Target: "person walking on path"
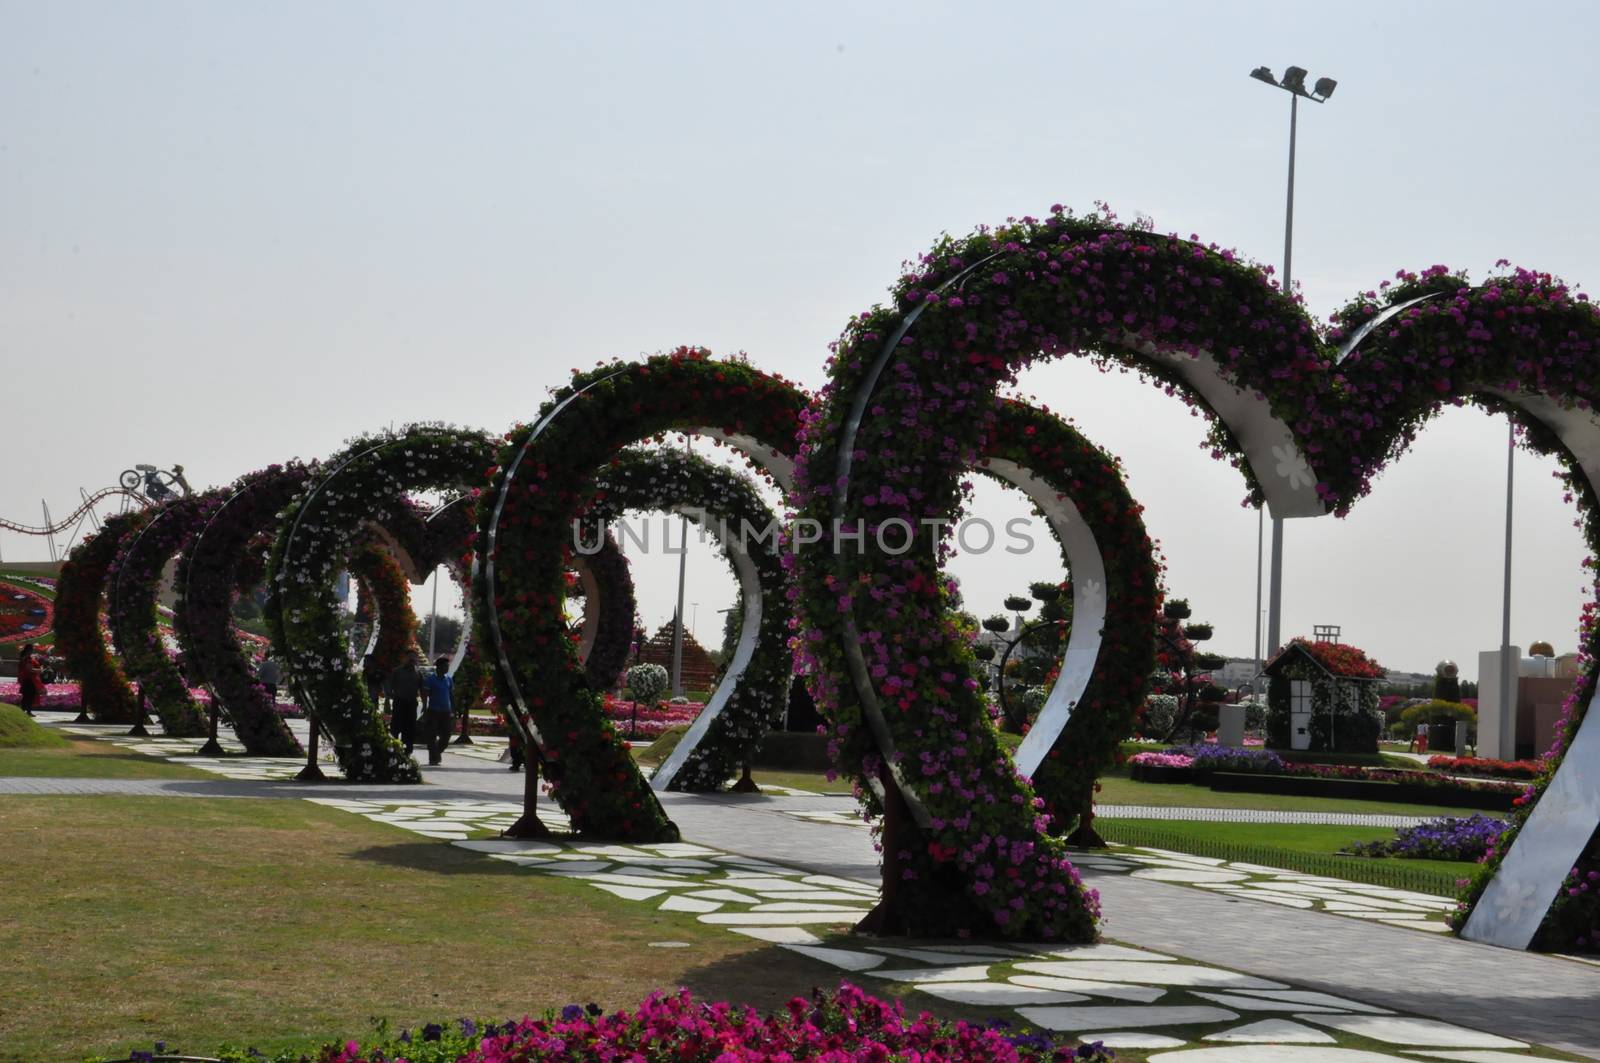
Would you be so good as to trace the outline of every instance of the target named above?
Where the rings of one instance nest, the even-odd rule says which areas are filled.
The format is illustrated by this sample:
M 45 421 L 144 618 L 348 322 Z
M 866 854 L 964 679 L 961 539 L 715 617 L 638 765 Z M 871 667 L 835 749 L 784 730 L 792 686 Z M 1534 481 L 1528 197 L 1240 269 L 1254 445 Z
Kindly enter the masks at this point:
M 257 671 L 257 681 L 264 687 L 272 701 L 276 704 L 279 686 L 281 679 L 281 671 L 276 659 L 267 653 L 262 659 Z
M 34 652 L 34 643 L 27 643 L 22 646 L 18 663 L 18 675 L 21 699 L 20 707 L 30 717 L 35 715 L 34 710 L 42 699 L 45 692 L 41 665 Z
M 1428 753 L 1429 730 L 1429 725 L 1425 719 L 1418 724 L 1416 730 L 1417 751 L 1420 755 Z
M 423 679 L 422 692 L 424 715 L 424 734 L 427 741 L 430 765 L 439 765 L 442 760 L 442 753 L 450 739 L 454 717 L 453 702 L 453 679 L 448 673 L 449 658 L 441 655 L 435 662 L 435 671 Z
M 390 733 L 403 743 L 406 752 L 409 756 L 414 750 L 418 703 L 424 680 L 421 664 L 422 656 L 418 653 L 403 661 L 386 679 L 385 692 L 391 707 Z

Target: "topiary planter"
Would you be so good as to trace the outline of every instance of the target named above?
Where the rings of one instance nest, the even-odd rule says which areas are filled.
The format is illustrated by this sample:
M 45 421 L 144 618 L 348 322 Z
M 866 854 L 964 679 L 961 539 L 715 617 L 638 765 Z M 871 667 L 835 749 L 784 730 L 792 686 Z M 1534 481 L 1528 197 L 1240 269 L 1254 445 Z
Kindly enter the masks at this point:
M 1311 778 L 1285 775 L 1262 775 L 1222 772 L 1215 772 L 1210 779 L 1210 789 L 1220 792 L 1243 792 L 1380 801 L 1496 811 L 1510 811 L 1519 791 L 1469 790 L 1461 787 L 1383 782 L 1352 779 Z
M 1194 768 L 1156 765 L 1132 764 L 1130 768 L 1130 776 L 1133 781 L 1164 784 L 1186 784 L 1198 781 Z

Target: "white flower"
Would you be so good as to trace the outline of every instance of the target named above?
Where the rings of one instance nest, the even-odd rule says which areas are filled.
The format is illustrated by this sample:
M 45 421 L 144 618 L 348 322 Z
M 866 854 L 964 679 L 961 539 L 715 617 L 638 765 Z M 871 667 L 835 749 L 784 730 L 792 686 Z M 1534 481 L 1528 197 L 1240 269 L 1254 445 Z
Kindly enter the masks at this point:
M 1292 445 L 1274 445 L 1271 449 L 1273 457 L 1277 459 L 1276 472 L 1279 477 L 1288 480 L 1290 490 L 1312 486 L 1315 480 L 1305 459 Z

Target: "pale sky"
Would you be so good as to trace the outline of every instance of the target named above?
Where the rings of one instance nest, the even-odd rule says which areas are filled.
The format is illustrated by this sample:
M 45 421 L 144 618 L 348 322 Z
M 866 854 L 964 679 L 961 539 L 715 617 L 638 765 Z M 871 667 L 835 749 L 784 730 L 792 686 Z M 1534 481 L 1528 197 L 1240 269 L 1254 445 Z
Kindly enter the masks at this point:
M 437 418 L 497 430 L 529 417 L 574 367 L 696 342 L 818 387 L 828 343 L 942 232 L 1097 200 L 1281 266 L 1288 96 L 1246 76 L 1258 64 L 1339 79 L 1331 102 L 1301 110 L 1294 273 L 1318 317 L 1397 270 L 1441 262 L 1482 275 L 1501 257 L 1582 283 L 1600 231 L 1591 50 L 1598 20 L 1591 4 L 954 4 L 89 4 L 0 2 L 0 363 L 8 452 L 0 482 L 0 516 L 33 520 L 44 498 L 58 513 L 135 462 L 183 463 L 196 486 L 220 484 L 277 459 L 326 456 L 351 435 L 393 422 Z M 1477 651 L 1499 645 L 1505 423 L 1452 410 L 1347 518 L 1288 523 L 1284 634 L 1331 622 L 1389 667 L 1420 670 L 1449 655 L 1475 675 Z M 1030 370 L 1026 387 L 1121 457 L 1171 565 L 1169 584 L 1218 628 L 1212 649 L 1247 655 L 1254 639 L 1256 522 L 1237 474 L 1196 448 L 1203 429 L 1176 400 L 1072 360 Z M 1569 650 L 1584 585 L 1581 542 L 1547 463 L 1518 455 L 1513 641 L 1547 640 Z M 958 559 L 971 607 L 982 614 L 1055 564 L 1047 550 L 1021 563 Z M 705 554 L 690 555 L 700 637 L 713 643 L 733 585 Z M 652 628 L 671 613 L 676 560 L 656 555 L 637 565 L 643 611 Z M 43 543 L 0 532 L 6 560 L 47 557 Z M 1023 512 L 997 488 L 977 496 L 985 516 Z

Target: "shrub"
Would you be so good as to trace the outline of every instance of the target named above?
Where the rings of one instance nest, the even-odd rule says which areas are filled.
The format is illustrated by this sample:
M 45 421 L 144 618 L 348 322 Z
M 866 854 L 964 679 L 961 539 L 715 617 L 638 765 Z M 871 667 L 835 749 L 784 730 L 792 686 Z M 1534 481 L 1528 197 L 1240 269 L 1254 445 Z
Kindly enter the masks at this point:
M 1240 772 L 1256 774 L 1283 774 L 1286 765 L 1278 755 L 1265 749 L 1232 747 L 1201 743 L 1170 749 L 1170 754 L 1191 757 L 1193 768 L 1198 772 Z
M 667 670 L 659 664 L 640 664 L 629 668 L 626 673 L 626 688 L 631 699 L 653 705 L 668 688 L 669 678 Z

